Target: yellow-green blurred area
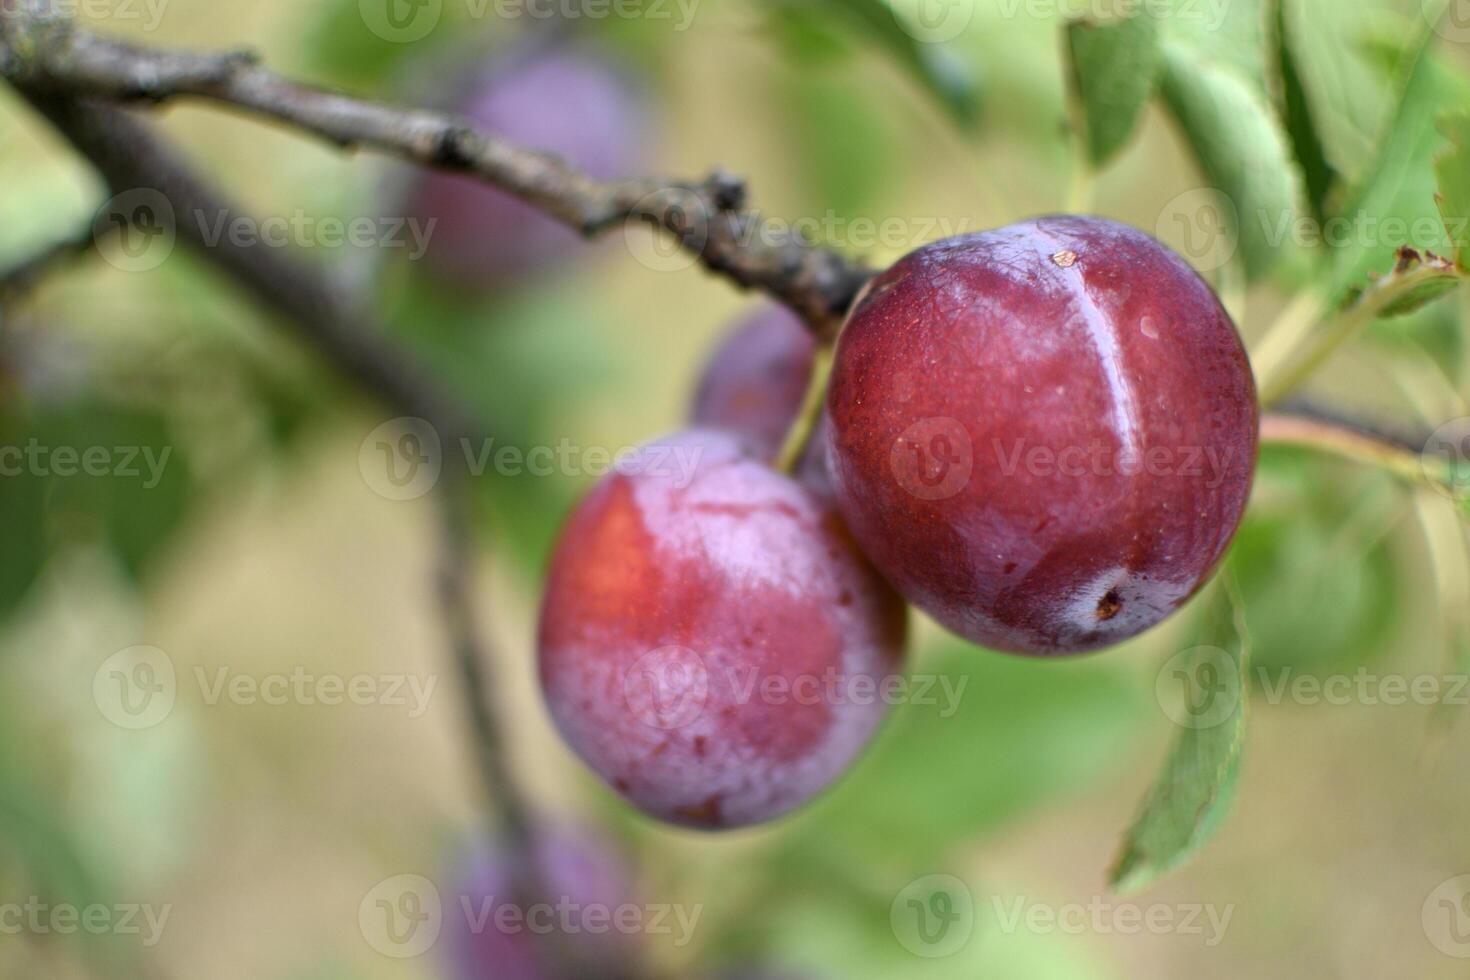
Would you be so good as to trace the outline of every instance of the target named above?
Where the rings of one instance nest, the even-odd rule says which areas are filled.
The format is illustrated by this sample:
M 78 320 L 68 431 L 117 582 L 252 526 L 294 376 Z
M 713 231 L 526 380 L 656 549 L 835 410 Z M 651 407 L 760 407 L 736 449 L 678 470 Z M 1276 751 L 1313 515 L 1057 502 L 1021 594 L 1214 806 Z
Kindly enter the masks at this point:
M 180 247 L 154 269 L 129 272 L 91 251 L 0 312 L 0 421 L 4 444 L 170 450 L 159 479 L 25 474 L 0 479 L 0 976 L 303 980 L 449 977 L 442 950 L 389 957 L 366 936 L 359 911 L 379 882 L 403 874 L 443 882 L 484 822 L 467 725 L 433 593 L 439 519 L 429 497 L 394 501 L 363 475 L 363 445 L 395 413 L 352 385 L 207 264 Z M 589 775 L 552 732 L 534 677 L 534 629 L 539 577 L 555 527 L 595 473 L 481 475 L 480 613 L 493 639 L 516 772 L 548 822 L 597 824 L 626 847 L 642 899 L 701 911 L 690 941 L 641 936 L 663 975 L 699 978 L 727 964 L 760 964 L 815 978 L 1063 979 L 1463 977 L 1470 951 L 1470 914 L 1434 897 L 1470 866 L 1470 690 L 1460 689 L 1470 595 L 1464 532 L 1447 500 L 1363 467 L 1297 451 L 1265 450 L 1250 514 L 1230 561 L 1254 658 L 1249 726 L 1233 805 L 1215 837 L 1170 874 L 1127 896 L 1108 889 L 1108 866 L 1178 732 L 1163 665 L 1198 642 L 1198 608 L 1122 648 L 1074 661 L 1033 661 L 970 648 L 917 617 L 910 669 L 949 682 L 961 697 L 900 705 L 857 769 L 817 803 L 769 827 L 714 836 L 668 829 L 634 815 Z M 650 101 L 649 172 L 694 177 L 718 166 L 745 177 L 764 216 L 798 222 L 878 267 L 935 238 L 1079 206 L 1141 227 L 1197 260 L 1198 201 L 1232 174 L 1208 171 L 1198 132 L 1152 98 L 1124 149 L 1087 182 L 1067 86 L 1066 17 L 1107 18 L 1129 4 L 975 0 L 962 29 L 938 43 L 923 39 L 924 4 L 705 0 L 603 17 L 562 14 L 560 29 L 630 67 Z M 695 268 L 668 268 L 642 229 L 616 233 L 554 275 L 475 299 L 438 290 L 404 259 L 355 248 L 307 248 L 303 256 L 368 292 L 396 337 L 436 365 L 502 446 L 620 450 L 681 427 L 704 356 L 734 319 L 760 301 Z M 1439 113 L 1470 108 L 1470 8 L 1461 3 L 1310 0 L 1286 4 L 1302 43 L 1296 66 L 1340 194 L 1389 174 L 1364 206 L 1377 218 L 1433 216 Z M 257 48 L 273 70 L 381 98 L 452 103 L 450 64 L 499 56 L 548 24 L 519 5 L 443 0 L 438 26 L 411 43 L 375 35 L 359 0 L 99 2 L 83 19 L 98 30 L 156 46 Z M 251 215 L 346 218 L 390 213 L 405 170 L 212 105 L 178 102 L 148 116 Z M 1465 289 L 1404 318 L 1379 323 L 1334 357 L 1311 391 L 1412 434 L 1470 414 Z M 82 228 L 108 195 L 84 163 L 13 93 L 0 88 L 0 265 Z M 1197 46 L 1199 75 L 1233 64 L 1245 84 L 1204 90 L 1219 140 L 1248 146 L 1247 169 L 1273 166 L 1239 105 L 1281 97 L 1267 2 L 1168 0 L 1200 15 L 1168 43 Z M 1295 298 L 1325 277 L 1291 254 L 1262 272 L 1238 257 L 1205 269 L 1254 346 Z M 932 874 L 959 878 L 974 903 L 973 929 L 943 957 L 903 939 L 904 889 Z M 108 711 L 98 687 L 140 645 L 163 651 L 177 676 L 171 711 L 136 726 Z M 424 705 L 231 694 L 226 684 L 305 675 L 312 678 L 409 677 L 433 685 Z M 1443 680 L 1442 699 L 1304 695 L 1292 682 L 1363 677 Z M 37 928 L 16 917 L 35 905 L 112 909 L 104 929 Z M 1428 34 L 1431 70 L 1408 123 L 1399 105 L 1406 57 Z M 120 907 L 168 910 L 162 930 L 117 928 Z M 1377 237 L 1346 264 L 1391 261 L 1394 243 Z

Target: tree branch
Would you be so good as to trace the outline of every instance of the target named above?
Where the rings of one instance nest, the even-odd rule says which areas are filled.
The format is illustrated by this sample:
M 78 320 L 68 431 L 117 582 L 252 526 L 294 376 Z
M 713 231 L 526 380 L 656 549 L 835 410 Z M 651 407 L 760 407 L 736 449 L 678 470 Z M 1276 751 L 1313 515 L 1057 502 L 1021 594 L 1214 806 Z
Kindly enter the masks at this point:
M 178 239 L 237 283 L 267 308 L 284 317 L 304 339 L 366 389 L 384 398 L 398 411 L 427 419 L 446 438 L 468 437 L 473 430 L 472 416 L 439 388 L 427 370 L 386 338 L 380 325 L 316 269 L 282 249 L 233 242 L 226 236 L 207 242 L 199 222 L 176 222 Z M 174 152 L 137 121 L 118 110 L 21 90 L 35 106 L 97 169 L 115 195 L 144 188 L 157 191 L 176 214 L 208 214 L 231 222 L 241 211 L 191 171 Z
M 507 788 L 513 786 L 504 734 L 492 705 L 491 680 L 489 676 L 490 652 L 477 627 L 474 600 L 474 533 L 471 500 L 461 472 L 446 472 L 438 494 L 441 529 L 436 593 L 452 645 L 454 659 L 461 682 L 466 688 L 466 707 L 470 715 L 476 761 L 484 785 L 497 797 L 496 806 L 500 819 L 499 831 L 512 845 L 511 850 L 517 853 L 530 837 L 531 817 L 524 802 Z
M 470 175 L 510 193 L 587 236 L 596 236 L 635 219 L 667 230 L 708 268 L 743 287 L 762 290 L 794 309 L 819 336 L 833 337 L 855 296 L 872 275 L 872 271 L 783 227 L 768 224 L 747 207 L 743 181 L 718 170 L 700 181 L 646 179 L 600 183 L 553 155 L 519 147 L 448 114 L 384 105 L 289 81 L 263 68 L 248 52 L 199 53 L 156 50 L 104 39 L 50 13 L 45 0 L 0 0 L 15 5 L 11 14 L 0 9 L 0 38 L 7 42 L 9 57 L 0 52 L 0 73 L 31 90 L 117 101 L 161 102 L 182 96 L 220 102 L 307 132 L 346 148 L 368 147 L 420 165 Z
M 428 373 L 382 335 L 382 327 L 367 314 L 354 308 L 322 274 L 279 249 L 220 242 L 205 243 L 195 222 L 180 222 L 177 231 L 181 239 L 265 305 L 283 316 L 296 331 L 348 375 L 400 411 L 427 419 L 446 440 L 468 439 L 476 429 L 470 415 L 438 389 Z M 471 607 L 471 577 L 468 566 L 472 536 L 462 499 L 464 475 L 450 468 L 443 476 L 444 550 L 436 577 L 436 590 L 450 635 L 455 665 L 471 719 L 477 767 L 498 817 L 499 831 L 513 853 L 528 852 L 529 823 L 525 805 L 515 790 L 491 698 L 490 660 L 477 634 Z M 197 178 L 158 138 L 118 110 L 23 91 L 67 139 L 91 160 L 116 194 L 144 186 L 156 189 L 177 213 L 237 214 L 237 209 Z
M 1296 400 L 1264 414 L 1261 421 L 1261 441 L 1266 444 L 1289 445 L 1312 449 L 1382 469 L 1412 484 L 1432 487 L 1442 492 L 1453 491 L 1453 475 L 1446 460 L 1425 453 L 1428 435 L 1418 440 L 1405 433 L 1396 432 L 1353 418 L 1311 402 Z

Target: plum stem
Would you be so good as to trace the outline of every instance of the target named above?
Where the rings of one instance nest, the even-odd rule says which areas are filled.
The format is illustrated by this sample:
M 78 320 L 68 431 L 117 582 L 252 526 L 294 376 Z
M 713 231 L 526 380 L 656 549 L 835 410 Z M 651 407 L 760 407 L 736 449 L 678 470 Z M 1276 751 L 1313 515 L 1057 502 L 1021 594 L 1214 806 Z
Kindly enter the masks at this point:
M 800 408 L 776 457 L 775 468 L 789 476 L 795 473 L 817 426 L 817 422 L 821 415 L 834 361 L 834 345 L 830 343 L 819 343 L 814 350 L 811 376 Z

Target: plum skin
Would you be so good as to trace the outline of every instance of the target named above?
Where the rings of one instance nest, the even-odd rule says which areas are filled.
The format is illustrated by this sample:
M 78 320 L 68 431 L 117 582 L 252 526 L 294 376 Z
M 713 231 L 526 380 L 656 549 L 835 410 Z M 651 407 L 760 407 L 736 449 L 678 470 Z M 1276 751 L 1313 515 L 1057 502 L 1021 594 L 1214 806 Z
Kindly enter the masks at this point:
M 1258 453 L 1258 404 L 1250 365 L 1235 326 L 1208 285 L 1178 256 L 1137 229 L 1099 218 L 1049 217 L 939 242 L 913 252 L 875 280 L 840 335 L 827 405 L 829 463 L 839 507 L 866 555 L 903 595 L 955 633 L 986 647 L 1037 655 L 1073 654 L 1122 642 L 1163 620 L 1206 581 L 1235 534 L 1247 503 Z
M 556 827 L 536 833 L 524 858 L 529 861 L 536 882 L 550 893 L 517 897 L 513 855 L 480 845 L 461 859 L 453 892 L 444 896 L 446 947 L 451 976 L 465 980 L 495 977 L 499 980 L 542 980 L 556 975 L 541 945 L 555 942 L 560 948 L 560 958 L 586 966 L 625 966 L 638 958 L 635 937 L 611 929 L 596 933 L 584 930 L 537 935 L 529 927 L 562 920 L 559 911 L 549 917 L 538 911 L 535 924 L 527 920 L 533 906 L 544 905 L 552 909 L 567 908 L 574 926 L 584 916 L 614 914 L 621 906 L 637 902 L 631 874 L 622 859 L 607 842 L 581 828 Z M 506 920 L 515 924 L 508 928 L 501 926 Z M 510 905 L 518 915 L 510 917 Z
M 672 823 L 710 830 L 772 820 L 821 792 L 853 762 L 887 713 L 884 698 L 867 696 L 898 675 L 906 626 L 906 607 L 859 554 L 835 513 L 796 482 L 754 459 L 736 435 L 696 429 L 651 444 L 595 486 L 569 519 L 553 555 L 539 626 L 539 671 L 546 702 L 559 731 L 577 754 L 615 790 L 646 813 Z M 656 462 L 671 450 L 698 458 L 691 476 L 681 478 Z
M 779 304 L 764 304 L 735 324 L 711 355 L 697 386 L 689 421 L 696 427 L 722 428 L 748 435 L 763 457 L 774 458 L 801 406 L 811 377 L 815 348 L 814 338 L 794 313 Z
M 456 110 L 469 120 L 508 140 L 558 155 L 598 180 L 625 178 L 640 167 L 648 125 L 642 93 L 618 67 L 590 51 L 572 44 L 540 50 L 513 50 L 470 81 Z M 422 221 L 429 233 L 423 262 L 439 281 L 464 290 L 493 289 L 541 271 L 588 247 L 577 233 L 509 195 L 464 175 L 436 172 L 417 175 L 404 204 L 407 214 Z

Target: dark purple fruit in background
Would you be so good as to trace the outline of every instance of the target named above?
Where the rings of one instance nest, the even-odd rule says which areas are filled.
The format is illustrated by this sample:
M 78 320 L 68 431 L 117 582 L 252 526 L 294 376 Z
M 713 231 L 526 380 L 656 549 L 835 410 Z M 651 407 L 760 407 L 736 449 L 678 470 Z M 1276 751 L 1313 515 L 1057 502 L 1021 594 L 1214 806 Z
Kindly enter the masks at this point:
M 689 419 L 694 426 L 723 429 L 743 436 L 761 459 L 774 459 L 781 449 L 803 403 L 814 367 L 815 341 L 809 329 L 783 305 L 766 304 L 736 323 L 712 352 L 699 378 Z M 826 467 L 823 422 L 820 418 L 793 476 L 823 501 L 832 500 L 831 482 Z
M 533 878 L 546 892 L 518 897 L 510 855 L 482 850 L 472 853 L 457 874 L 457 886 L 442 897 L 447 952 L 454 980 L 549 980 L 570 964 L 586 969 L 607 967 L 609 976 L 631 976 L 639 953 L 637 936 L 604 926 L 615 921 L 620 906 L 639 905 L 628 870 L 610 845 L 587 832 L 559 829 L 537 835 L 531 856 Z
M 456 111 L 490 131 L 517 144 L 554 153 L 598 179 L 623 178 L 640 169 L 647 130 L 643 102 L 628 78 L 609 63 L 583 49 L 563 46 L 530 52 L 510 51 L 477 80 Z M 467 289 L 489 289 L 541 270 L 588 247 L 576 233 L 510 196 L 463 176 L 428 172 L 417 180 L 408 197 L 407 213 L 423 222 L 435 219 L 423 260 L 440 278 Z
M 899 670 L 905 630 L 905 606 L 859 554 L 835 514 L 797 483 L 754 459 L 734 434 L 692 430 L 651 444 L 596 486 L 569 519 L 553 557 L 539 624 L 540 676 L 551 715 L 573 749 L 617 791 L 648 814 L 679 824 L 708 828 L 734 827 L 772 819 L 803 803 L 832 783 L 857 757 L 887 711 L 882 685 Z
M 875 565 L 906 597 L 956 633 L 988 647 L 1034 654 L 1074 653 L 1118 643 L 1163 620 L 1203 584 L 1234 536 L 1249 495 L 1257 452 L 1258 407 L 1250 366 L 1235 327 L 1209 287 L 1182 259 L 1138 230 L 1098 218 L 1053 217 L 936 243 L 913 252 L 877 279 L 841 335 L 828 400 L 830 460 L 837 498 L 855 537 Z
M 783 306 L 768 303 L 737 323 L 713 352 L 697 385 L 691 417 L 694 426 L 726 429 L 748 436 L 761 454 L 772 458 L 779 450 L 801 406 L 812 373 L 815 344 L 812 335 L 796 315 Z

